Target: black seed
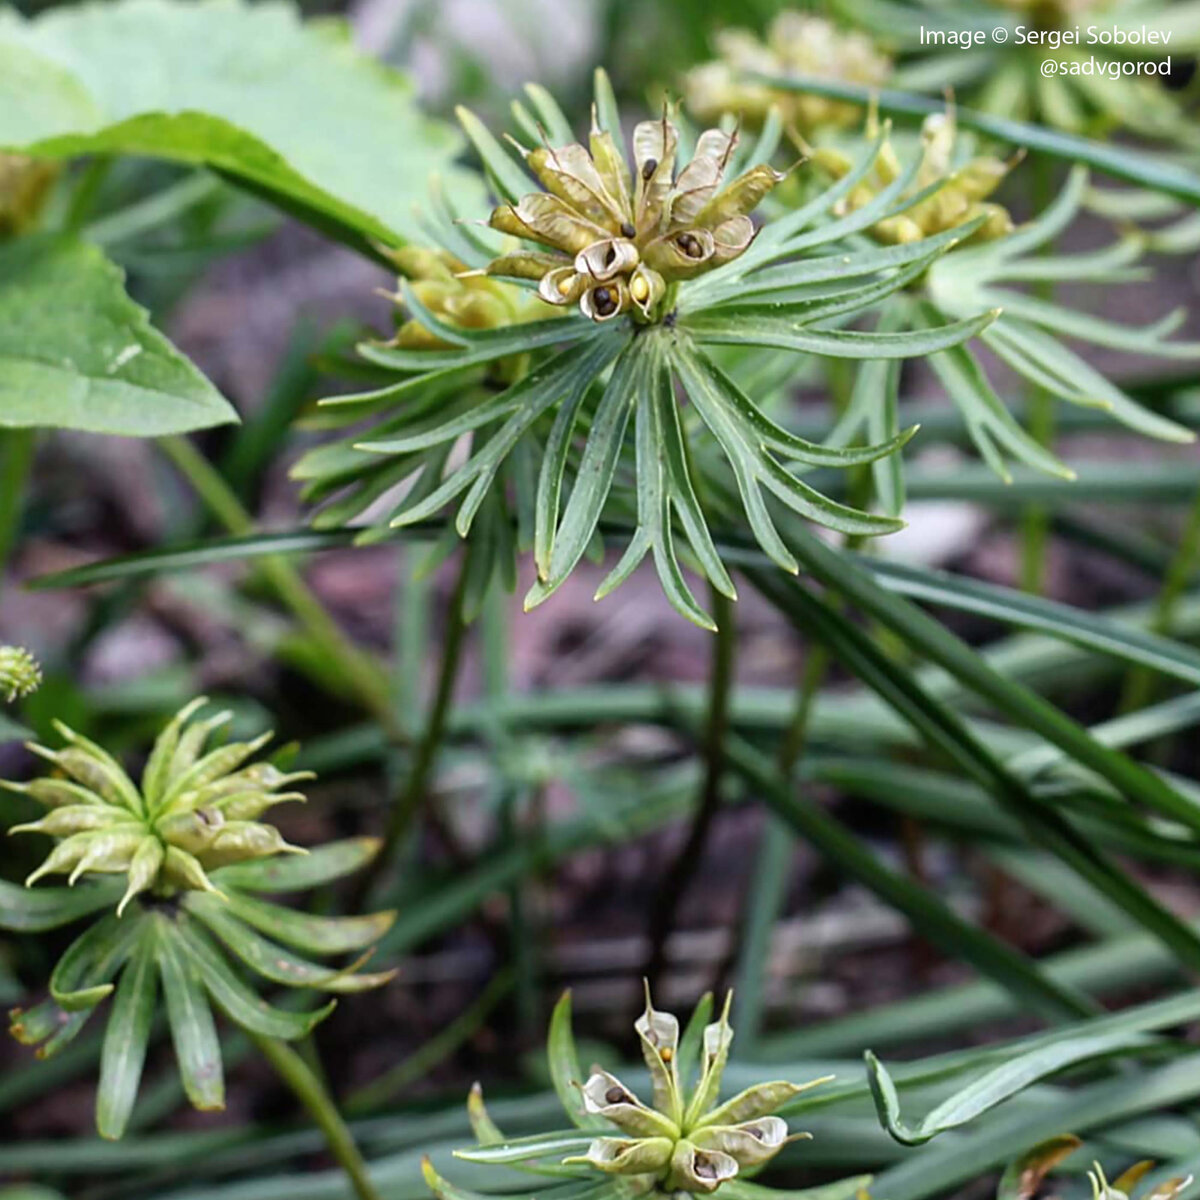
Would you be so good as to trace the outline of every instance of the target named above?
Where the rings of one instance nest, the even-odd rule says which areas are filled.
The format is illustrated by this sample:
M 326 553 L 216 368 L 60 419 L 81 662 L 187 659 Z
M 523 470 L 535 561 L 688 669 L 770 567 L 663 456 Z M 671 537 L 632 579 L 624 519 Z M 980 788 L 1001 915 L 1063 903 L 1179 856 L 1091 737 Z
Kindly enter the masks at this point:
M 610 245 L 605 256 L 605 266 L 607 267 L 612 265 L 616 257 L 615 249 Z
M 658 160 L 650 158 L 643 163 L 641 171 L 643 180 L 648 182 L 658 168 Z
M 598 314 L 602 316 L 610 315 L 617 309 L 617 301 L 608 287 L 598 287 L 593 293 L 594 306 Z
M 616 1104 L 620 1103 L 626 1099 L 626 1093 L 619 1087 L 613 1086 L 606 1091 L 605 1097 L 607 1104 Z
M 689 233 L 684 233 L 677 238 L 677 245 L 688 257 L 695 258 L 701 257 L 703 253 L 703 249 L 698 238 Z
M 696 1157 L 694 1164 L 694 1172 L 698 1177 L 708 1179 L 715 1179 L 717 1176 L 717 1171 L 714 1165 L 710 1161 Z
M 628 222 L 624 222 L 620 227 L 620 231 L 623 237 L 630 239 L 634 238 L 636 234 L 636 229 L 634 225 Z

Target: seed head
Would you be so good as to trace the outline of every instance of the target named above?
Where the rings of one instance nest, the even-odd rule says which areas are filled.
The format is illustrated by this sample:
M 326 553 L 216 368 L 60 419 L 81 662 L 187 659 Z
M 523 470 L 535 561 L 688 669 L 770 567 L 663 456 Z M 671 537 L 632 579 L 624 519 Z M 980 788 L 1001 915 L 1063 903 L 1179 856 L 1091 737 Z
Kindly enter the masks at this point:
M 40 666 L 29 651 L 19 647 L 7 646 L 0 646 L 0 698 L 10 703 L 33 692 L 40 685 L 42 678 Z
M 642 323 L 663 319 L 663 303 L 670 285 L 721 266 L 745 252 L 755 233 L 749 214 L 782 177 L 766 164 L 753 167 L 723 188 L 724 176 L 739 135 L 712 129 L 700 135 L 693 159 L 675 175 L 679 133 L 665 111 L 661 119 L 639 123 L 633 134 L 633 170 L 609 131 L 600 129 L 594 112 L 588 148 L 580 144 L 522 150 L 527 165 L 545 189 L 494 209 L 489 222 L 494 229 L 545 247 L 548 252 L 506 254 L 490 263 L 487 274 L 537 280 L 539 297 L 555 307 L 577 304 L 586 316 L 601 323 L 631 312 Z
M 220 866 L 279 853 L 306 853 L 284 841 L 275 827 L 257 820 L 274 803 L 303 799 L 303 794 L 278 790 L 288 784 L 313 777 L 307 772 L 285 774 L 269 763 L 250 761 L 271 737 L 270 733 L 248 742 L 227 742 L 207 748 L 211 738 L 231 719 L 229 712 L 194 720 L 206 701 L 202 697 L 182 709 L 159 734 L 137 786 L 117 761 L 95 743 L 56 721 L 56 728 L 66 744 L 56 751 L 33 743 L 29 748 L 57 768 L 53 775 L 25 784 L 4 781 L 6 787 L 29 795 L 50 810 L 40 820 L 15 827 L 9 832 L 41 832 L 58 840 L 46 859 L 26 880 L 27 887 L 49 873 L 67 874 L 70 885 L 86 874 L 125 874 L 128 886 L 117 910 L 119 916 L 134 897 L 149 890 L 163 895 L 182 890 L 217 891 L 206 873 Z

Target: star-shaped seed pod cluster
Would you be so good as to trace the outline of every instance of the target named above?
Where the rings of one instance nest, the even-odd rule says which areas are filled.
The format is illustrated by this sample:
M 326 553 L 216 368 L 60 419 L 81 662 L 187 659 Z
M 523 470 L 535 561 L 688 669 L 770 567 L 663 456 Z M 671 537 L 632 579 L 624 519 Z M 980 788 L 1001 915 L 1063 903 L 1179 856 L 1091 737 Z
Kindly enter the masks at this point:
M 751 1086 L 721 1103 L 720 1088 L 734 1034 L 729 1022 L 730 996 L 718 1020 L 705 1024 L 712 1008 L 711 996 L 704 998 L 683 1035 L 677 1017 L 654 1009 L 647 988 L 646 1007 L 634 1025 L 649 1076 L 649 1102 L 616 1075 L 596 1066 L 581 1084 L 570 1027 L 569 994 L 560 1001 L 550 1025 L 550 1065 L 556 1088 L 579 1129 L 507 1141 L 486 1114 L 477 1088 L 472 1094 L 468 1110 L 481 1147 L 456 1153 L 459 1158 L 478 1163 L 527 1163 L 525 1170 L 586 1176 L 598 1172 L 620 1178 L 619 1195 L 709 1195 L 746 1172 L 763 1167 L 790 1141 L 809 1137 L 803 1133 L 792 1134 L 777 1110 L 826 1078 L 800 1084 L 776 1080 Z M 425 1177 L 440 1200 L 454 1200 L 458 1193 L 426 1162 Z M 561 1154 L 577 1146 L 580 1152 Z M 547 1160 L 560 1156 L 552 1167 Z
M 545 189 L 495 208 L 488 223 L 495 229 L 546 248 L 540 251 L 522 250 L 499 257 L 487 267 L 487 274 L 537 280 L 540 299 L 558 307 L 578 304 L 585 316 L 602 323 L 628 313 L 644 323 L 660 320 L 667 312 L 674 285 L 734 260 L 750 246 L 756 231 L 749 215 L 783 176 L 765 163 L 754 166 L 723 187 L 725 174 L 738 140 L 738 133 L 712 129 L 701 133 L 691 160 L 676 174 L 680 137 L 665 110 L 660 119 L 641 122 L 633 129 L 633 171 L 611 132 L 600 128 L 594 109 L 588 148 L 578 144 L 521 150 L 525 163 Z
M 652 1103 L 646 1104 L 616 1076 L 595 1068 L 582 1089 L 585 1110 L 614 1125 L 621 1135 L 596 1137 L 584 1155 L 564 1160 L 568 1163 L 585 1163 L 604 1172 L 626 1175 L 654 1174 L 659 1191 L 710 1194 L 745 1169 L 759 1167 L 775 1156 L 787 1141 L 809 1135 L 790 1135 L 786 1121 L 774 1111 L 821 1079 L 802 1085 L 778 1081 L 753 1086 L 718 1105 L 720 1085 L 734 1034 L 728 1020 L 731 996 L 727 996 L 720 1019 L 702 1028 L 699 1077 L 689 1095 L 679 1072 L 680 1024 L 674 1015 L 654 1010 L 647 992 L 646 1009 L 634 1025 L 651 1081 Z
M 229 864 L 286 853 L 306 853 L 286 842 L 275 827 L 257 819 L 275 803 L 305 799 L 300 792 L 279 790 L 290 784 L 313 777 L 308 772 L 284 773 L 270 763 L 250 761 L 272 736 L 268 733 L 248 742 L 210 743 L 232 717 L 227 711 L 201 719 L 197 715 L 207 702 L 201 697 L 180 710 L 157 738 L 138 785 L 106 750 L 58 721 L 54 725 L 66 744 L 58 750 L 31 743 L 28 748 L 56 767 L 55 774 L 26 783 L 2 781 L 7 788 L 31 797 L 49 810 L 40 820 L 13 827 L 9 833 L 43 833 L 58 840 L 45 860 L 26 880 L 27 887 L 48 874 L 66 874 L 71 885 L 86 874 L 126 876 L 126 889 L 116 909 L 119 916 L 134 897 L 149 890 L 163 897 L 182 890 L 217 891 L 207 872 Z
M 0 700 L 10 703 L 33 692 L 41 684 L 42 676 L 39 664 L 30 652 L 24 648 L 4 645 L 0 647 Z

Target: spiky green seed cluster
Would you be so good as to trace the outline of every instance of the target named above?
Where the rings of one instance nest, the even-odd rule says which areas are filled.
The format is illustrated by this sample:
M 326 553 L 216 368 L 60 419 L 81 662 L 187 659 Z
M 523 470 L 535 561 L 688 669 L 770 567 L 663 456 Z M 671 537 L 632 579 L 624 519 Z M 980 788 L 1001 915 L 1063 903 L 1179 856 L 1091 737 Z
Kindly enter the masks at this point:
M 207 701 L 202 697 L 190 703 L 171 720 L 155 742 L 138 786 L 108 752 L 58 721 L 54 725 L 67 744 L 57 751 L 34 743 L 28 747 L 56 767 L 58 774 L 23 784 L 7 782 L 5 786 L 30 796 L 50 810 L 41 820 L 12 828 L 11 832 L 39 832 L 60 839 L 42 865 L 26 879 L 27 886 L 51 873 L 67 874 L 72 885 L 84 874 L 125 874 L 129 883 L 117 910 L 119 916 L 134 896 L 150 890 L 165 896 L 180 890 L 217 891 L 206 872 L 225 865 L 282 853 L 306 853 L 284 841 L 276 828 L 257 819 L 269 808 L 284 801 L 305 799 L 301 793 L 280 791 L 285 785 L 313 777 L 307 772 L 285 774 L 268 762 L 249 762 L 273 735 L 268 733 L 251 741 L 208 744 L 232 717 L 228 712 L 193 720 Z
M 0 646 L 0 697 L 9 703 L 33 692 L 42 682 L 42 673 L 38 663 L 29 651 L 19 647 L 9 646 Z

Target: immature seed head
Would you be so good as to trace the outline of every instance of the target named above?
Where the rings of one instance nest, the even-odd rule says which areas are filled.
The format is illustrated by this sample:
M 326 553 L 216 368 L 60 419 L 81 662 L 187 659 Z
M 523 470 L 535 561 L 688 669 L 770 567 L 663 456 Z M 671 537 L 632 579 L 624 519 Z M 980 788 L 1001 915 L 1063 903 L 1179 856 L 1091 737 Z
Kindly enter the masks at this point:
M 308 772 L 285 774 L 269 763 L 250 761 L 272 735 L 267 734 L 251 741 L 208 744 L 232 716 L 227 712 L 205 719 L 193 719 L 206 701 L 199 699 L 186 706 L 162 729 L 137 785 L 118 761 L 99 746 L 58 721 L 55 727 L 66 744 L 56 751 L 33 743 L 29 748 L 57 768 L 57 774 L 27 783 L 4 782 L 4 786 L 32 797 L 49 810 L 40 820 L 13 828 L 10 832 L 39 832 L 57 839 L 45 861 L 25 880 L 28 887 L 45 874 L 67 874 L 70 885 L 86 873 L 125 875 L 127 888 L 117 914 L 138 894 L 152 890 L 164 895 L 179 890 L 216 891 L 206 872 L 226 864 L 283 853 L 306 853 L 284 841 L 275 827 L 257 820 L 273 804 L 303 798 L 299 793 L 278 791 L 283 785 L 312 777 Z
M 0 646 L 0 698 L 9 703 L 34 691 L 40 685 L 42 677 L 40 666 L 29 651 L 19 647 L 7 646 Z

